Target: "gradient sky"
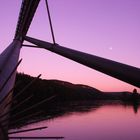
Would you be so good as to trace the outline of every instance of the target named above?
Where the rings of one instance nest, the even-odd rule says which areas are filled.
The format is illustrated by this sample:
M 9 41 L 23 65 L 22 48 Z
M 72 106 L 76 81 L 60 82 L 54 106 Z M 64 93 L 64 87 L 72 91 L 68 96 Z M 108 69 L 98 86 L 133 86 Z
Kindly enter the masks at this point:
M 140 56 L 140 0 L 49 0 L 50 9 L 54 30 L 57 43 L 63 46 L 74 49 L 82 51 L 99 56 L 138 67 L 140 67 L 139 54 Z M 41 73 L 43 79 L 57 79 L 67 81 L 78 84 L 84 84 L 95 87 L 101 90 L 106 91 L 132 91 L 135 87 L 106 75 L 89 68 L 58 55 L 47 51 L 43 49 L 27 48 L 22 48 L 20 57 L 23 58 L 22 64 L 19 66 L 18 71 L 26 73 L 31 75 L 36 76 Z M 20 7 L 21 3 L 21 0 L 1 0 L 0 7 L 0 53 L 10 44 L 12 40 L 14 35 Z M 45 5 L 44 0 L 41 0 L 40 4 L 35 15 L 34 19 L 28 32 L 29 36 L 48 41 L 52 42 L 48 20 L 47 13 Z

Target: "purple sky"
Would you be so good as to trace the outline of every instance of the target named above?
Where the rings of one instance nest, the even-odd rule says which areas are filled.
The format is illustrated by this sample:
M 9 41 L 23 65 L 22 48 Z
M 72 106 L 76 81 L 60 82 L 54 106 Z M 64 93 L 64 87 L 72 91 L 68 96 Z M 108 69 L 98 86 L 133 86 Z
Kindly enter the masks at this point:
M 139 56 L 140 52 L 140 0 L 49 0 L 50 10 L 54 28 L 55 35 L 57 43 L 63 46 L 74 49 L 82 51 L 99 56 L 107 58 L 124 63 L 128 64 L 133 66 L 140 67 Z M 26 73 L 31 75 L 36 76 L 41 73 L 43 78 L 50 79 L 56 79 L 68 81 L 73 83 L 86 84 L 97 88 L 104 91 L 120 91 L 125 90 L 132 91 L 134 87 L 130 85 L 115 79 L 96 71 L 77 63 L 42 49 L 23 48 L 20 55 L 23 61 L 18 70 L 18 71 Z M 12 40 L 14 35 L 19 11 L 21 3 L 21 0 L 1 0 L 0 7 L 0 52 L 2 52 Z M 52 41 L 51 38 L 46 8 L 45 5 L 44 0 L 41 0 L 40 4 L 38 8 L 30 29 L 27 35 L 37 38 L 48 41 Z

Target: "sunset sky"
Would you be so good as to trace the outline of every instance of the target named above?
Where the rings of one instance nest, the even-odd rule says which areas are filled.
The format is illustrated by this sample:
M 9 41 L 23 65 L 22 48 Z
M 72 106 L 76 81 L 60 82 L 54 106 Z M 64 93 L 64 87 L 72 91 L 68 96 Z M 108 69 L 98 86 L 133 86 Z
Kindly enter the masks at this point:
M 140 68 L 140 0 L 48 0 L 53 24 L 56 41 L 59 44 L 66 47 L 81 51 L 95 55 L 113 60 L 134 66 Z M 19 72 L 23 72 L 30 75 L 35 76 L 41 73 L 43 79 L 55 79 L 67 81 L 77 84 L 85 84 L 96 88 L 103 91 L 132 91 L 135 87 L 106 75 L 68 59 L 43 49 L 29 48 L 22 48 L 20 56 L 23 60 L 21 64 L 18 69 Z M 0 0 L 0 53 L 12 42 L 15 32 L 20 7 L 22 0 Z M 47 12 L 45 4 L 45 0 L 41 0 L 33 21 L 27 35 L 33 37 L 47 41 L 52 42 L 48 20 Z

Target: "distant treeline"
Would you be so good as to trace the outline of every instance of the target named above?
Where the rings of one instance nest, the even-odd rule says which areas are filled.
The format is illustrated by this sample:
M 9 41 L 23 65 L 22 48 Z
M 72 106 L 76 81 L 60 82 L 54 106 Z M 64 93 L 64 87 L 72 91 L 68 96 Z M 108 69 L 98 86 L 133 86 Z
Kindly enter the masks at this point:
M 82 85 L 78 85 L 67 82 L 56 80 L 51 80 L 37 79 L 33 84 L 32 83 L 23 94 L 23 96 L 30 96 L 31 94 L 38 100 L 49 97 L 53 95 L 56 95 L 58 99 L 62 101 L 71 100 L 84 100 L 98 98 L 102 95 L 102 92 L 94 88 L 88 86 Z M 15 95 L 19 92 L 33 80 L 34 80 L 34 77 L 22 73 L 18 73 L 16 79 L 16 87 L 14 92 L 14 96 Z
M 27 89 L 22 95 L 19 99 L 20 99 L 33 95 L 34 99 L 32 100 L 39 100 L 50 97 L 51 96 L 56 95 L 57 100 L 63 101 L 78 100 L 82 100 L 105 99 L 120 100 L 118 99 L 125 100 L 131 100 L 135 96 L 139 99 L 140 98 L 139 95 L 134 95 L 132 93 L 128 92 L 105 93 L 92 87 L 84 85 L 77 84 L 73 84 L 68 82 L 56 80 L 51 80 L 37 79 L 34 83 L 30 85 Z M 34 77 L 22 73 L 18 73 L 16 79 L 16 84 L 14 94 L 15 95 L 19 92 L 33 80 L 34 80 Z

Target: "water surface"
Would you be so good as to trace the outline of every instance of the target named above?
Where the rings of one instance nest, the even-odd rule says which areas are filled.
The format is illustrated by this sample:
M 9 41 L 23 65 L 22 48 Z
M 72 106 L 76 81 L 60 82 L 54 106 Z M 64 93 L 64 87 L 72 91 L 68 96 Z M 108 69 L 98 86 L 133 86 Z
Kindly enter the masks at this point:
M 48 128 L 40 131 L 40 130 L 29 132 L 24 133 L 16 134 L 16 136 L 64 136 L 66 140 L 140 140 L 140 109 L 137 110 L 137 114 L 135 110 L 134 112 L 133 106 L 126 106 L 118 104 L 113 104 L 109 105 L 95 106 L 88 108 L 87 106 L 87 110 L 80 112 L 75 112 L 77 111 L 67 113 L 61 116 L 48 120 L 44 120 L 40 122 L 22 127 L 21 129 L 27 129 L 37 127 L 48 126 Z M 15 136 L 14 134 L 10 136 Z

